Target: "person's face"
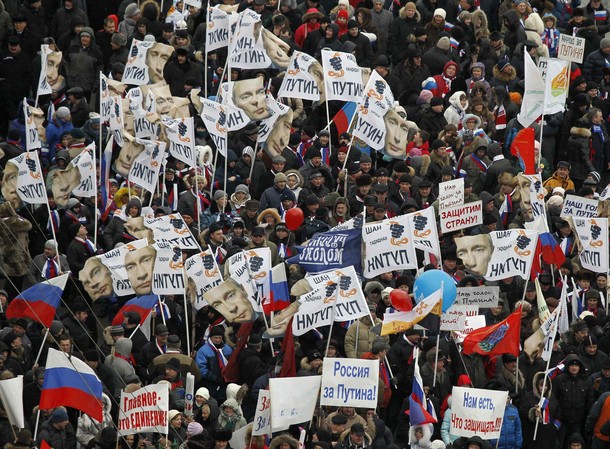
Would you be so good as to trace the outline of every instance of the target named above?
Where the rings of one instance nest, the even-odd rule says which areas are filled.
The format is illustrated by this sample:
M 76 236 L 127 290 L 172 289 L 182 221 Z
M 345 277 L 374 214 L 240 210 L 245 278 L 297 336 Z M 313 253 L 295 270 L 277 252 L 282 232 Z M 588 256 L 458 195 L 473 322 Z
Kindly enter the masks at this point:
M 335 213 L 339 216 L 344 216 L 347 212 L 347 207 L 345 204 L 341 203 L 340 203 L 336 205 L 335 209 Z
M 399 159 L 404 159 L 406 156 L 406 148 L 408 136 L 408 129 L 407 122 L 393 110 L 389 110 L 385 115 L 384 120 L 386 127 L 385 149 L 384 151 L 388 156 Z
M 374 210 L 374 220 L 377 221 L 383 220 L 385 217 L 385 209 L 380 209 L 380 208 Z
M 457 248 L 457 257 L 461 259 L 466 269 L 478 275 L 483 276 L 486 274 L 488 264 L 490 260 L 492 252 L 492 246 L 490 237 L 487 235 L 478 235 L 474 236 L 465 236 L 455 240 Z
M 364 439 L 364 435 L 358 435 L 354 433 L 350 433 L 350 438 L 353 443 L 358 447 L 362 446 Z
M 295 176 L 288 176 L 287 180 L 287 184 L 290 189 L 294 189 L 295 187 L 298 183 L 298 178 Z
M 5 200 L 5 201 L 9 202 L 14 209 L 19 208 L 21 204 L 21 200 L 17 192 L 16 185 L 17 185 L 18 169 L 16 165 L 11 163 L 7 163 L 5 167 L 4 176 L 2 180 L 1 192 Z
M 66 353 L 69 353 L 71 348 L 71 344 L 70 340 L 66 339 L 65 340 L 61 340 L 59 343 L 59 346 L 60 350 Z
M 568 368 L 569 373 L 573 376 L 576 376 L 580 371 L 580 365 L 576 363 L 569 365 Z
M 59 68 L 61 63 L 62 55 L 60 52 L 53 52 L 47 55 L 46 71 L 46 76 L 48 84 L 53 88 L 59 80 Z
M 19 32 L 17 33 L 22 33 L 25 29 L 27 25 L 27 22 L 23 21 L 21 22 L 15 22 L 13 23 L 15 31 Z
M 527 6 L 525 3 L 521 3 L 517 5 L 517 10 L 522 14 L 526 12 Z
M 66 170 L 60 170 L 52 172 L 52 180 L 51 189 L 53 193 L 56 204 L 60 206 L 65 206 L 67 203 L 73 190 L 80 184 L 80 173 L 78 168 L 72 166 Z
M 344 431 L 346 426 L 343 424 L 337 424 L 333 422 L 331 422 L 331 432 L 336 435 L 340 434 Z
M 245 290 L 233 280 L 228 280 L 215 289 L 215 298 L 210 302 L 210 306 L 220 313 L 228 322 L 235 323 L 242 323 L 254 320 L 254 310 L 248 298 Z
M 210 233 L 210 240 L 214 243 L 218 244 L 222 244 L 224 240 L 223 230 L 218 230 L 212 233 Z
M 451 77 L 455 76 L 456 72 L 456 68 L 454 65 L 450 65 L 445 69 L 446 76 Z
M 599 112 L 592 116 L 591 121 L 594 125 L 600 125 L 603 121 L 603 116 L 601 112 Z M 596 91 L 594 96 L 598 95 Z
M 243 109 L 247 116 L 252 120 L 261 120 L 269 117 L 269 112 L 266 103 L 266 95 L 262 77 L 256 77 L 251 79 L 235 82 L 233 89 L 233 103 L 239 108 Z
M 353 27 L 349 29 L 349 33 L 352 37 L 356 37 L 358 35 L 358 31 L 359 31 L 358 27 Z
M 136 143 L 125 140 L 124 145 L 120 151 L 115 164 L 115 171 L 123 177 L 127 177 L 133 163 L 139 154 L 144 150 L 144 146 Z
M 177 416 L 173 418 L 170 422 L 170 425 L 175 428 L 177 428 L 181 427 L 182 423 L 182 416 L 183 415 L 179 414 Z
M 153 84 L 164 80 L 163 71 L 165 65 L 173 52 L 173 47 L 157 43 L 156 43 L 147 51 L 146 60 L 146 64 L 149 69 L 149 75 L 150 83 Z
M 226 441 L 216 441 L 215 444 L 215 448 L 218 449 L 226 449 L 228 446 L 228 442 Z
M 276 121 L 271 131 L 268 136 L 266 143 L 266 150 L 271 158 L 281 155 L 282 151 L 288 144 L 290 136 L 294 111 L 290 110 L 285 114 L 281 115 Z
M 145 247 L 134 251 L 128 252 L 125 256 L 125 268 L 127 272 L 127 276 L 137 296 L 150 294 L 152 290 L 152 286 L 153 270 L 155 261 L 156 251 L 150 246 Z
M 91 43 L 91 38 L 89 35 L 85 34 L 84 34 L 80 36 L 80 42 L 83 47 L 89 47 Z

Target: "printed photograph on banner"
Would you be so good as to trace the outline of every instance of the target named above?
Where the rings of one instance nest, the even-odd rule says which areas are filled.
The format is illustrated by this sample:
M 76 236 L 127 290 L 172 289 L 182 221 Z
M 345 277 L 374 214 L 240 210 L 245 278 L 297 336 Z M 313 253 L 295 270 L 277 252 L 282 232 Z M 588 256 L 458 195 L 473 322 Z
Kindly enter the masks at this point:
M 232 104 L 245 112 L 246 116 L 251 120 L 255 121 L 267 119 L 271 114 L 268 107 L 266 99 L 266 91 L 263 77 L 258 76 L 250 79 L 241 79 L 230 84 Z
M 156 258 L 156 251 L 153 246 L 149 245 L 142 248 L 127 252 L 125 255 L 124 264 L 128 279 L 136 295 L 139 296 L 148 295 L 152 293 L 154 267 Z
M 154 112 L 161 116 L 170 114 L 170 113 L 174 107 L 174 98 L 171 94 L 170 88 L 166 85 L 167 86 L 157 87 L 149 90 L 154 94 L 155 104 Z
M 203 297 L 207 303 L 224 317 L 228 322 L 235 323 L 241 323 L 253 321 L 256 317 L 254 309 L 243 286 L 239 284 L 233 279 L 227 279 L 219 285 L 208 291 L 203 293 Z
M 408 142 L 408 137 L 409 129 L 406 118 L 406 114 L 402 106 L 398 106 L 386 111 L 388 112 L 384 115 L 385 133 L 384 145 L 381 152 L 385 155 L 397 159 L 402 160 L 406 159 L 406 153 L 405 149 Z
M 93 301 L 103 298 L 109 297 L 114 294 L 113 281 L 112 275 L 110 269 L 105 265 L 102 262 L 101 256 L 87 259 L 82 270 L 78 273 L 78 277 L 88 295 L 90 296 Z
M 258 39 L 262 38 L 263 47 L 265 50 L 272 63 L 272 67 L 283 70 L 287 69 L 291 57 L 289 56 L 291 48 L 286 42 L 278 37 L 273 33 L 265 28 L 262 28 L 262 33 Z
M 185 261 L 185 266 L 187 277 L 187 286 L 186 293 L 187 297 L 195 309 L 198 310 L 208 304 L 203 295 L 204 293 L 219 285 L 223 280 L 213 254 L 209 248 L 204 251 L 192 256 Z
M 123 83 L 139 86 L 149 84 L 150 80 L 150 73 L 154 71 L 154 69 L 149 70 L 148 66 L 149 62 L 154 65 L 154 61 L 150 61 L 147 54 L 149 49 L 157 43 L 154 42 L 142 41 L 134 39 L 130 48 L 122 79 Z M 161 79 L 163 78 L 162 74 L 163 70 L 161 68 Z
M 124 224 L 124 228 L 127 233 L 137 239 L 145 239 L 150 245 L 155 242 L 153 230 L 145 225 L 145 218 L 142 216 L 135 217 L 129 216 Z
M 269 111 L 273 112 L 269 118 L 262 121 L 259 126 L 259 131 L 257 137 L 259 143 L 270 157 L 271 159 L 276 156 L 281 156 L 282 150 L 288 145 L 292 128 L 293 114 L 293 110 L 288 106 L 282 104 L 274 100 L 270 99 L 269 104 Z
M 316 102 L 321 103 L 325 102 L 324 79 L 324 73 L 321 64 L 311 56 L 305 53 L 295 51 L 288 66 L 278 93 L 278 97 L 299 98 Z
M 137 157 L 144 151 L 145 147 L 135 141 L 135 138 L 124 134 L 126 138 L 120 151 L 112 167 L 115 172 L 124 177 L 128 177 L 132 166 Z
M 456 256 L 461 259 L 466 271 L 479 276 L 484 276 L 487 272 L 488 265 L 491 259 L 494 248 L 490 236 L 486 234 L 471 236 L 466 236 L 455 238 L 456 248 Z
M 296 315 L 299 310 L 301 303 L 297 300 L 285 308 L 278 312 L 276 312 L 270 317 L 269 328 L 262 334 L 262 338 L 266 339 L 283 337 L 289 324 L 291 319 Z
M 68 164 L 67 169 L 52 171 L 49 175 L 51 182 L 51 190 L 53 193 L 55 201 L 58 206 L 65 206 L 70 198 L 72 194 L 79 196 L 90 197 L 94 196 L 96 189 L 95 173 L 93 169 L 93 163 L 95 144 L 90 148 L 86 148 Z
M 57 92 L 65 87 L 65 78 L 61 74 L 62 52 L 58 51 L 55 44 L 51 45 L 42 44 L 41 49 L 41 72 L 38 85 L 37 94 L 38 96 L 50 94 L 53 92 Z
M 159 295 L 171 295 L 184 294 L 185 289 L 184 266 L 182 255 L 182 251 L 180 247 L 166 242 L 156 242 L 153 246 L 156 252 L 156 257 L 154 263 L 152 293 Z

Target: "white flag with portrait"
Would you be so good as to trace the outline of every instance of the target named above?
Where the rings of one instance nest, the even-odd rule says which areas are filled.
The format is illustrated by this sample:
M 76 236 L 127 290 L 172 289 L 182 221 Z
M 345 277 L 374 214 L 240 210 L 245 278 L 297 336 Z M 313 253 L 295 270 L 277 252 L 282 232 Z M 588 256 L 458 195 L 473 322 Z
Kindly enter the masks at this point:
M 122 99 L 117 96 L 111 96 L 109 102 L 109 128 L 115 142 L 118 146 L 122 148 L 124 143 L 123 135 L 123 131 L 125 127 L 123 112 L 123 108 Z
M 52 87 L 49 82 L 48 77 L 48 69 L 54 67 L 48 67 L 52 60 L 49 60 L 48 56 L 52 53 L 54 53 L 47 44 L 42 44 L 41 47 L 40 58 L 41 56 L 41 68 L 38 85 L 37 92 L 37 96 L 47 95 L 52 93 Z M 61 61 L 62 55 L 59 51 L 59 61 Z M 55 72 L 59 68 L 54 68 Z
M 96 146 L 94 142 L 89 145 L 71 161 L 71 164 L 78 169 L 80 176 L 80 182 L 73 192 L 74 196 L 89 198 L 95 197 L 97 193 L 97 185 L 95 163 L 95 152 Z
M 272 63 L 263 45 L 263 38 L 255 36 L 255 31 L 258 25 L 262 27 L 261 22 L 260 15 L 250 9 L 245 9 L 240 15 L 229 47 L 232 58 L 230 64 L 231 68 L 250 69 L 260 69 L 269 67 Z
M 184 221 L 180 213 L 175 213 L 154 218 L 144 218 L 144 225 L 153 231 L 154 240 L 158 242 L 164 242 L 181 248 L 187 250 L 199 250 L 201 249 L 197 241 Z
M 252 278 L 245 252 L 243 251 L 235 254 L 228 259 L 229 271 L 229 277 L 243 287 L 253 308 L 257 313 L 262 311 L 261 301 L 258 298 L 258 293 L 257 288 Z
M 156 251 L 156 258 L 153 271 L 153 280 L 152 293 L 159 295 L 170 295 L 185 294 L 184 264 L 182 258 L 182 251 L 179 246 L 175 246 L 171 244 L 163 242 L 156 242 L 153 246 Z
M 166 132 L 169 143 L 169 153 L 176 159 L 185 163 L 190 167 L 195 159 L 195 151 L 194 118 L 190 117 L 185 117 L 174 119 L 165 116 L 162 120 L 163 124 L 166 128 Z
M 272 264 L 270 248 L 266 247 L 260 248 L 247 248 L 244 252 L 252 281 L 256 287 L 258 296 L 258 301 L 262 304 L 271 300 L 271 274 Z
M 127 275 L 127 272 L 125 266 L 125 256 L 128 252 L 140 249 L 148 245 L 148 241 L 145 239 L 140 239 L 128 243 L 124 245 L 111 250 L 98 257 L 103 265 L 108 268 L 112 282 L 114 293 L 118 296 L 122 296 L 131 295 L 135 293 Z
M 185 265 L 188 281 L 187 294 L 190 293 L 191 302 L 195 310 L 199 310 L 208 304 L 204 297 L 204 293 L 219 285 L 223 280 L 221 273 L 215 258 L 209 248 L 204 251 L 192 256 L 185 261 Z M 194 291 L 189 291 L 190 288 Z
M 243 120 L 242 115 L 238 109 L 231 105 L 218 103 L 207 99 L 202 99 L 202 103 L 203 107 L 200 115 L 208 131 L 221 155 L 226 156 L 227 152 L 227 147 L 228 131 L 235 131 L 242 128 L 247 124 L 249 120 Z M 234 117 L 241 117 L 238 123 L 231 123 Z
M 278 93 L 278 97 L 297 98 L 314 101 L 320 101 L 319 81 L 323 81 L 323 72 L 319 62 L 311 56 L 302 52 L 294 51 L 284 77 Z
M 26 97 L 23 100 L 23 111 L 25 119 L 25 133 L 26 139 L 25 143 L 26 151 L 36 150 L 41 148 L 42 146 L 36 123 L 35 123 L 32 110 L 30 106 L 27 102 Z
M 230 23 L 228 14 L 215 6 L 213 7 L 208 7 L 208 17 L 206 31 L 206 50 L 209 52 L 229 45 L 230 33 Z

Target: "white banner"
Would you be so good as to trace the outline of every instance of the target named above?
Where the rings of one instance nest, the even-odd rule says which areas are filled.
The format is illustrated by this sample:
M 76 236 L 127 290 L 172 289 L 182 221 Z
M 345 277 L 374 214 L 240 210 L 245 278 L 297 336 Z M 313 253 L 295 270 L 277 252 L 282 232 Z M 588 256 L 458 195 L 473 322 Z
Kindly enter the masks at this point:
M 462 331 L 465 326 L 465 318 L 470 317 L 477 316 L 479 308 L 477 305 L 462 305 L 454 303 L 447 311 L 442 313 L 441 318 L 440 331 Z
M 192 166 L 195 160 L 195 154 L 194 149 L 195 145 L 194 124 L 194 119 L 191 117 L 172 119 L 168 117 L 163 117 L 163 123 L 166 128 L 166 132 L 169 143 L 169 153 L 176 159 L 183 162 L 188 166 Z
M 147 66 L 147 54 L 149 49 L 156 44 L 155 42 L 141 41 L 134 39 L 132 43 L 122 79 L 123 84 L 139 86 L 149 84 L 149 70 Z
M 508 395 L 508 391 L 498 391 L 473 388 L 453 387 L 452 394 L 452 399 L 450 432 L 452 435 L 469 437 L 476 435 L 486 440 L 499 438 Z
M 128 435 L 138 433 L 156 432 L 162 434 L 167 434 L 169 421 L 168 417 L 169 397 L 169 391 L 166 385 L 158 384 L 153 384 L 139 389 L 132 393 L 121 392 L 121 396 L 119 413 L 118 432 L 120 436 Z
M 475 305 L 479 307 L 486 308 L 496 307 L 498 304 L 500 290 L 499 286 L 478 286 L 474 287 L 457 287 L 457 293 L 454 304 L 461 305 Z
M 94 165 L 96 144 L 93 142 L 88 146 L 69 163 L 78 169 L 80 180 L 78 186 L 74 188 L 73 192 L 74 196 L 92 198 L 97 194 L 96 170 Z
M 185 289 L 184 268 L 183 270 L 182 250 L 177 246 L 162 242 L 155 242 L 153 247 L 156 251 L 156 258 L 153 271 L 153 282 L 152 293 L 159 295 L 180 295 L 184 294 Z
M 257 141 L 259 144 L 267 142 L 268 138 L 273 131 L 279 118 L 287 114 L 292 117 L 291 113 L 292 109 L 288 106 L 278 102 L 271 97 L 267 97 L 266 101 L 268 109 L 271 115 L 267 118 L 261 121 L 259 125 L 259 130 L 257 136 Z M 270 148 L 270 152 L 275 155 L 280 155 L 283 149 L 278 146 Z M 286 135 L 289 139 L 290 134 L 290 130 L 292 123 L 292 119 L 290 122 L 285 124 L 288 128 Z M 287 139 L 284 147 L 287 145 L 288 141 Z
M 101 124 L 107 122 L 110 118 L 110 113 L 113 103 L 110 93 L 108 85 L 108 78 L 100 71 L 100 117 Z
M 297 424 L 307 422 L 312 419 L 314 410 L 318 399 L 321 381 L 321 376 L 308 376 L 302 377 L 269 378 L 269 387 L 271 402 L 271 424 L 273 432 L 287 429 L 292 424 Z
M 246 9 L 241 13 L 229 48 L 232 56 L 230 67 L 234 68 L 249 69 L 260 69 L 269 67 L 272 63 L 263 45 L 263 38 L 254 35 L 256 28 L 262 29 L 260 15 L 250 9 Z
M 366 104 L 358 107 L 353 133 L 354 137 L 363 141 L 372 148 L 379 151 L 384 148 L 386 135 L 386 128 L 384 118 L 379 111 L 368 108 L 368 102 Z
M 491 239 L 491 251 L 490 258 L 485 277 L 488 281 L 502 280 L 514 276 L 519 276 L 523 279 L 528 279 L 530 275 L 531 264 L 535 253 L 537 242 L 537 231 L 518 229 L 513 230 L 499 231 L 492 232 L 488 235 Z
M 227 13 L 215 6 L 208 9 L 208 18 L 206 30 L 206 50 L 209 52 L 224 47 L 228 46 L 230 34 L 229 17 Z
M 463 204 L 464 202 L 464 178 L 461 177 L 456 179 L 439 183 L 439 193 L 438 197 L 439 203 L 439 209 L 444 209 Z
M 17 377 L 6 379 L 0 381 L 0 398 L 9 420 L 10 424 L 20 429 L 25 428 L 23 400 L 23 375 L 18 375 Z
M 211 101 L 207 99 L 202 99 L 202 103 L 203 107 L 200 115 L 204 123 L 204 124 L 221 155 L 226 156 L 227 152 L 228 127 L 227 118 L 228 114 L 230 114 L 230 106 Z
M 598 208 L 599 202 L 598 200 L 581 197 L 574 195 L 566 195 L 560 217 L 565 218 L 565 217 L 584 218 L 593 218 L 598 216 Z
M 207 302 L 204 298 L 203 294 L 208 291 L 217 286 L 223 281 L 220 271 L 210 248 L 205 251 L 194 255 L 184 261 L 188 279 L 188 285 L 191 290 L 190 293 L 191 302 L 195 310 L 199 310 L 205 306 Z
M 258 302 L 261 304 L 271 300 L 271 280 L 272 258 L 270 248 L 266 247 L 260 248 L 249 248 L 244 251 L 249 271 L 252 281 L 256 288 L 258 296 Z
M 53 80 L 54 81 L 58 79 L 60 75 L 59 68 L 62 57 L 62 52 L 53 52 L 47 44 L 42 44 L 40 53 L 41 61 L 41 69 L 38 83 L 37 96 L 47 95 L 52 93 L 53 89 L 49 81 Z M 53 56 L 49 55 L 53 54 Z
M 148 245 L 147 239 L 140 239 L 114 249 L 107 252 L 97 257 L 104 266 L 110 270 L 108 274 L 111 278 L 114 293 L 118 296 L 123 296 L 130 295 L 135 293 L 127 276 L 127 272 L 125 268 L 125 256 L 128 252 L 143 248 Z M 87 267 L 89 260 L 95 260 L 90 258 L 85 264 L 85 268 Z
M 300 305 L 293 319 L 292 325 L 293 335 L 299 336 L 314 328 L 330 325 L 332 323 L 338 307 L 337 301 L 339 277 L 334 276 L 332 280 L 327 281 L 322 284 L 316 284 L 314 290 L 299 297 L 298 301 Z
M 608 218 L 573 218 L 574 228 L 582 247 L 579 256 L 582 268 L 590 270 L 596 273 L 608 273 Z
M 522 107 L 517 117 L 520 124 L 524 127 L 528 127 L 543 114 L 545 107 L 544 103 L 545 99 L 545 83 L 541 73 L 529 54 L 524 51 L 524 68 L 525 86 Z
M 41 148 L 42 146 L 39 135 L 37 126 L 34 120 L 33 114 L 30 106 L 24 97 L 23 102 L 23 111 L 25 119 L 25 135 L 26 139 L 25 143 L 26 151 L 36 150 Z
M 118 146 L 122 148 L 124 144 L 123 132 L 125 128 L 122 100 L 119 96 L 110 96 L 108 101 L 109 111 L 109 115 L 108 120 L 110 133 L 112 134 L 114 140 Z
M 7 166 L 5 169 L 3 183 L 14 183 L 16 177 L 16 188 L 19 198 L 24 202 L 30 204 L 46 204 L 47 196 L 37 151 L 33 151 L 23 153 L 16 157 L 6 162 L 15 165 L 17 170 L 10 170 Z M 4 185 L 2 191 L 4 195 Z
M 329 100 L 333 100 L 361 102 L 364 92 L 364 86 L 361 71 L 353 54 L 328 50 L 322 50 L 322 64 L 324 72 L 324 77 L 326 97 Z
M 557 57 L 567 61 L 575 62 L 579 64 L 583 63 L 585 48 L 585 40 L 584 38 L 572 36 L 561 32 L 557 53 Z
M 546 64 L 546 69 L 544 107 L 544 114 L 553 114 L 564 111 L 569 85 L 570 76 L 569 69 L 569 62 L 566 60 L 562 60 L 554 58 L 541 58 L 540 65 Z
M 237 253 L 230 257 L 227 262 L 229 265 L 229 277 L 232 279 L 245 289 L 248 298 L 254 310 L 258 312 L 262 311 L 261 301 L 258 300 L 258 295 L 257 288 L 253 280 L 245 252 L 241 252 Z
M 363 276 L 368 279 L 393 270 L 405 270 L 417 268 L 417 263 L 414 245 L 411 237 L 410 221 L 408 216 L 400 216 L 377 223 L 366 224 L 363 229 L 362 239 L 365 243 L 366 255 L 364 259 Z
M 165 149 L 167 143 L 160 141 L 153 142 L 142 140 L 138 140 L 139 144 L 144 145 L 144 150 L 137 156 L 132 165 L 129 174 L 129 181 L 138 185 L 149 192 L 154 193 L 157 185 L 160 169 L 166 154 Z
M 480 200 L 460 205 L 459 205 L 442 210 L 439 211 L 441 228 L 441 233 L 447 233 L 475 226 L 483 223 L 483 214 L 482 201 Z
M 429 207 L 423 210 L 406 215 L 410 222 L 413 240 L 413 244 L 415 248 L 434 255 L 440 258 L 441 254 L 440 248 L 434 208 Z
M 320 406 L 346 406 L 371 409 L 376 409 L 377 405 L 379 374 L 379 361 L 347 358 L 324 358 L 322 376 Z
M 185 399 L 184 412 L 186 417 L 193 417 L 194 390 L 195 378 L 193 374 L 189 372 L 186 374 L 186 378 Z
M 294 51 L 287 70 L 278 93 L 278 98 L 284 97 L 293 98 L 297 98 L 314 101 L 320 101 L 320 88 L 323 88 L 323 70 L 319 62 L 311 56 L 302 52 Z
M 159 129 L 160 125 L 158 122 L 158 116 L 154 111 L 154 106 L 152 113 L 142 108 L 137 109 L 133 111 L 134 123 L 133 123 L 136 139 L 142 139 L 155 140 L 159 135 Z M 147 95 L 147 98 L 156 97 L 150 89 Z M 148 104 L 155 105 L 155 101 L 153 100 Z
M 158 242 L 162 242 L 177 246 L 183 249 L 189 249 L 200 250 L 200 246 L 181 216 L 180 212 L 156 218 L 148 218 L 144 219 L 144 225 L 153 231 L 154 240 Z
M 532 209 L 532 216 L 535 220 L 538 217 L 543 217 L 546 221 L 546 212 L 544 199 L 547 194 L 546 189 L 542 186 L 542 182 L 540 173 L 529 175 L 521 174 L 519 176 L 519 180 L 521 183 L 521 178 L 527 178 L 529 181 L 529 198 Z M 521 190 L 523 196 L 523 187 Z
M 271 435 L 271 416 L 270 397 L 270 393 L 268 390 L 260 389 L 259 392 L 257 405 L 253 422 L 252 434 L 253 436 L 266 435 Z

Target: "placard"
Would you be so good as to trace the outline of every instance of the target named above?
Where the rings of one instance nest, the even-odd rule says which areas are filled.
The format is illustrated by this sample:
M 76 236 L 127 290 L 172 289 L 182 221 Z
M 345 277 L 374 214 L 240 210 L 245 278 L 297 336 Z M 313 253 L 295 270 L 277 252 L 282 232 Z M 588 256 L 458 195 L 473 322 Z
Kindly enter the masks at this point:
M 561 32 L 558 47 L 557 56 L 558 58 L 582 64 L 584 58 L 585 44 L 585 39 L 580 37 L 571 36 Z
M 377 405 L 379 374 L 379 361 L 347 358 L 325 358 L 323 362 L 322 383 L 320 405 L 341 406 L 347 406 L 361 408 L 375 409 Z
M 439 203 L 439 209 L 447 209 L 464 203 L 464 178 L 459 178 L 445 182 L 439 183 L 439 193 L 438 197 Z
M 473 317 L 478 315 L 479 307 L 475 305 L 460 305 L 454 303 L 448 310 L 441 315 L 440 331 L 460 331 L 464 329 L 465 319 L 468 317 Z
M 168 434 L 168 422 L 169 391 L 166 385 L 160 384 L 153 384 L 139 389 L 132 393 L 121 392 L 118 431 L 121 436 L 140 433 L 154 432 L 164 434 Z
M 453 387 L 452 394 L 452 400 L 450 430 L 450 434 L 459 436 L 470 437 L 476 435 L 486 440 L 499 438 L 508 395 L 508 391 L 499 391 L 471 388 L 457 387 Z
M 252 436 L 265 435 L 271 435 L 271 419 L 270 396 L 270 391 L 261 389 L 259 392 L 258 400 L 255 414 L 253 422 Z
M 441 226 L 441 233 L 447 233 L 483 224 L 482 200 L 477 201 L 455 206 L 439 211 Z
M 498 301 L 500 290 L 499 286 L 478 286 L 474 287 L 458 287 L 454 305 L 476 305 L 485 308 L 495 307 L 498 305 Z
M 598 216 L 598 205 L 599 201 L 595 199 L 590 199 L 573 195 L 567 195 L 565 198 L 563 208 L 560 217 L 592 218 Z

